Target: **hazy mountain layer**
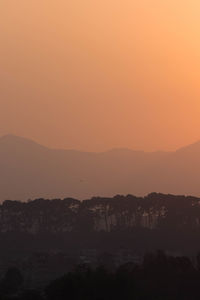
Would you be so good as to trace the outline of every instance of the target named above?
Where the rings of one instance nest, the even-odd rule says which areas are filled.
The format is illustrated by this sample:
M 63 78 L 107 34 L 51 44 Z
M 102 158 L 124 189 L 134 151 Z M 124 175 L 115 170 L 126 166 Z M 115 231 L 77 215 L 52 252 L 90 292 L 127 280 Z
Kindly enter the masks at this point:
M 175 152 L 156 152 L 152 153 L 136 151 L 125 149 L 115 149 L 107 152 L 99 153 L 91 153 L 72 150 L 64 150 L 50 149 L 40 145 L 30 140 L 10 135 L 0 138 L 0 200 L 11 199 L 19 199 L 23 200 L 40 197 L 49 198 L 54 198 L 75 197 L 81 199 L 85 199 L 95 195 L 104 196 L 112 196 L 118 194 L 128 194 L 143 195 L 153 191 L 165 193 L 182 194 L 190 194 L 200 196 L 200 142 L 181 149 Z

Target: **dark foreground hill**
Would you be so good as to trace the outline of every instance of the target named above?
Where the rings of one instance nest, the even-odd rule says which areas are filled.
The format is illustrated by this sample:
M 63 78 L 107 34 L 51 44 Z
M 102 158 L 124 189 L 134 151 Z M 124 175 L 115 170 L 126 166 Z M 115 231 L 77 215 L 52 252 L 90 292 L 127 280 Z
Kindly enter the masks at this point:
M 144 195 L 154 191 L 165 193 L 180 194 L 190 194 L 200 196 L 200 187 L 199 183 L 200 173 L 200 142 L 174 152 L 162 152 L 148 153 L 123 149 L 116 149 L 102 153 L 90 153 L 71 150 L 64 150 L 50 149 L 42 146 L 30 140 L 10 135 L 0 138 L 0 200 L 11 199 L 15 199 L 26 200 L 30 198 L 34 199 L 39 197 L 50 198 L 55 198 L 74 197 L 80 199 L 84 199 L 89 198 L 95 195 L 107 196 L 111 197 L 117 194 L 129 194 Z
M 63 300 L 67 299 L 80 300 L 105 300 L 109 299 L 122 300 L 182 300 L 199 300 L 200 296 L 200 291 L 199 287 L 200 283 L 200 256 L 197 255 L 195 264 L 187 257 L 176 257 L 167 255 L 161 250 L 156 253 L 150 253 L 145 256 L 141 264 L 137 264 L 130 262 L 112 270 L 102 265 L 96 267 L 92 267 L 87 265 L 79 265 L 72 270 L 58 276 L 50 279 L 41 285 L 30 288 L 30 280 L 27 286 L 27 276 L 23 269 L 13 268 L 9 268 L 2 276 L 0 282 L 0 299 L 5 300 Z

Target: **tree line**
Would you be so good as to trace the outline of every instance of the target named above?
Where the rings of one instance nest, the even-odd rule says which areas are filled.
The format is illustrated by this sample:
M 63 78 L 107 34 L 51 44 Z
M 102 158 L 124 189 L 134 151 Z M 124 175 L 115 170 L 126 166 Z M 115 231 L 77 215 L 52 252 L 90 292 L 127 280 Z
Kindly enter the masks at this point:
M 132 195 L 124 196 L 120 195 L 110 198 L 95 197 L 88 200 L 80 201 L 72 198 L 47 200 L 49 199 L 38 199 L 26 202 L 5 200 L 0 206 L 0 232 L 13 232 L 13 231 L 34 233 L 44 232 L 57 233 L 61 232 L 82 231 L 103 231 L 107 232 L 137 228 L 159 229 L 172 228 L 178 230 L 195 230 L 200 228 L 200 198 L 192 197 L 168 195 L 153 193 L 145 197 L 136 197 Z
M 136 197 L 132 195 L 124 196 L 120 195 L 110 198 L 95 197 L 89 200 L 81 201 L 72 198 L 47 200 L 49 199 L 38 199 L 26 202 L 14 201 L 4 201 L 0 206 L 0 242 L 2 246 L 0 252 L 4 250 L 7 251 L 8 245 L 12 250 L 12 243 L 19 246 L 19 251 L 22 244 L 24 248 L 35 249 L 35 251 L 44 251 L 56 244 L 57 248 L 64 251 L 67 249 L 95 248 L 110 252 L 119 247 L 130 248 L 143 254 L 146 252 L 161 249 L 172 251 L 176 251 L 187 255 L 198 252 L 200 248 L 200 198 L 152 193 L 145 197 Z

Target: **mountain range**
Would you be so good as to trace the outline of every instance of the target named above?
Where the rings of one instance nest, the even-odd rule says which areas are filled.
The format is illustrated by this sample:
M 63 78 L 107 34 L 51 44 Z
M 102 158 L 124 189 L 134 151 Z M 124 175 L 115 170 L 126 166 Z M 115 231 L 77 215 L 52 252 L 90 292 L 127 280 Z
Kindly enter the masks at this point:
M 152 192 L 156 192 L 176 194 L 182 194 L 200 196 L 200 142 L 188 146 L 180 149 L 174 152 L 149 152 L 137 151 L 126 149 L 114 149 L 106 152 L 96 153 L 84 152 L 73 150 L 66 150 L 52 149 L 48 148 L 28 139 L 11 135 L 7 135 L 0 138 L 0 202 L 7 199 L 16 200 L 25 200 L 37 198 L 59 198 L 72 197 L 82 199 L 87 199 L 93 196 L 112 196 L 118 194 L 126 194 L 143 195 Z

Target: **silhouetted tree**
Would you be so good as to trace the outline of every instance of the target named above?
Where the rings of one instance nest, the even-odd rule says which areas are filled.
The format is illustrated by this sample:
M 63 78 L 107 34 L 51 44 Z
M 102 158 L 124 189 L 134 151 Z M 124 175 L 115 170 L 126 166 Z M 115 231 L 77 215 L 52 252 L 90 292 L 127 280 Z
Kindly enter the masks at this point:
M 6 295 L 8 294 L 12 294 L 16 293 L 20 289 L 22 285 L 24 280 L 23 277 L 21 273 L 17 268 L 14 267 L 9 269 L 8 270 L 0 283 L 0 287 L 1 293 Z

